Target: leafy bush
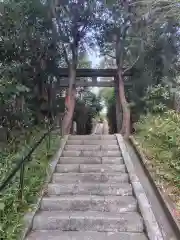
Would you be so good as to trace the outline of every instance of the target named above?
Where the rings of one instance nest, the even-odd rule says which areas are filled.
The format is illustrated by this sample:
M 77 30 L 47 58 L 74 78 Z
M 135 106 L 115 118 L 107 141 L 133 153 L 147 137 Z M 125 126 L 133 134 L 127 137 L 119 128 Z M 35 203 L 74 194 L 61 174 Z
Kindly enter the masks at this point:
M 55 152 L 59 146 L 60 136 L 55 133 L 51 133 L 51 141 L 50 148 L 47 152 L 47 138 L 42 142 L 33 154 L 30 162 L 26 163 L 25 171 L 23 199 L 21 203 L 18 198 L 19 174 L 18 172 L 10 185 L 1 193 L 0 198 L 0 210 L 1 218 L 0 231 L 0 235 L 4 237 L 2 239 L 11 240 L 19 239 L 19 234 L 22 228 L 22 218 L 25 212 L 31 211 L 30 207 L 36 200 L 38 196 L 40 190 L 43 184 L 48 168 L 48 163 L 50 158 Z M 0 155 L 0 179 L 5 179 L 15 165 L 17 160 L 26 153 L 27 153 L 33 144 L 43 135 L 44 131 L 42 129 L 37 135 L 34 131 L 28 141 L 25 139 L 19 143 L 19 146 L 15 152 L 14 148 L 8 151 L 8 146 Z M 19 148 L 20 148 L 21 146 L 21 152 Z
M 158 113 L 163 112 L 166 110 L 171 97 L 170 95 L 170 91 L 168 86 L 165 86 L 161 84 L 159 84 L 155 86 L 150 86 L 147 88 L 145 96 L 143 100 L 144 100 L 146 112 Z
M 174 191 L 178 190 L 178 196 L 180 192 L 180 129 L 180 124 L 179 126 L 180 119 L 180 115 L 173 110 L 169 110 L 162 114 L 158 114 L 154 115 L 150 114 L 141 118 L 141 119 L 136 125 L 136 134 L 135 136 L 141 147 L 145 153 L 148 158 L 152 168 L 155 172 L 156 178 L 159 182 L 163 181 L 170 186 L 174 188 Z

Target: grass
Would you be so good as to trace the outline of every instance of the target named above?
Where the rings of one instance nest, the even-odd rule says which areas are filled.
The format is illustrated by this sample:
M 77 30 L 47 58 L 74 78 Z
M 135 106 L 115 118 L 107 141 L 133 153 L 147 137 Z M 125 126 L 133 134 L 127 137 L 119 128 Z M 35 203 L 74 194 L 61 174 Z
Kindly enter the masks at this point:
M 26 163 L 25 171 L 23 199 L 21 203 L 18 198 L 19 173 L 17 173 L 11 184 L 1 193 L 0 198 L 0 210 L 1 216 L 0 231 L 0 235 L 3 236 L 3 239 L 10 240 L 14 240 L 19 239 L 19 235 L 23 226 L 23 219 L 24 213 L 28 211 L 32 211 L 32 204 L 36 202 L 39 193 L 41 189 L 48 171 L 48 164 L 51 157 L 57 150 L 59 146 L 60 141 L 60 137 L 58 133 L 53 132 L 50 137 L 51 141 L 50 148 L 47 152 L 47 139 L 44 139 L 43 141 L 35 151 L 32 155 L 31 161 Z M 6 146 L 0 154 L 0 179 L 5 179 L 5 178 L 13 168 L 16 165 L 17 159 L 21 158 L 24 154 L 28 152 L 32 145 L 44 134 L 44 130 L 37 131 L 37 129 L 28 134 L 25 135 L 18 144 L 14 143 L 16 147 L 12 147 L 12 143 Z
M 180 211 L 180 200 L 179 198 L 180 194 L 180 131 L 180 124 L 179 126 L 180 119 L 180 115 L 173 111 L 167 111 L 166 113 L 159 115 L 149 115 L 142 118 L 137 125 L 136 128 L 135 140 L 139 143 L 141 149 L 146 156 L 147 160 L 146 164 L 151 174 L 155 181 L 156 185 L 168 195 L 171 199 L 173 201 L 176 212 Z M 180 216 L 180 212 L 176 215 L 178 219 Z

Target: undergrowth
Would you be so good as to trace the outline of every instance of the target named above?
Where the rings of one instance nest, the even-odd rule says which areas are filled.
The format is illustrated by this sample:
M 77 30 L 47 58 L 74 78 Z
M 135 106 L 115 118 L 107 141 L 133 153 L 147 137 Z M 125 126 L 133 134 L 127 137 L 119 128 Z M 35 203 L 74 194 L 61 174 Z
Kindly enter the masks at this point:
M 32 155 L 32 157 L 29 162 L 26 163 L 24 178 L 24 185 L 23 200 L 21 203 L 18 199 L 19 173 L 17 173 L 13 180 L 5 190 L 1 193 L 0 198 L 0 214 L 1 218 L 0 225 L 0 235 L 3 239 L 10 240 L 14 240 L 19 239 L 19 235 L 22 229 L 24 213 L 28 211 L 32 211 L 33 203 L 35 203 L 48 171 L 48 163 L 51 157 L 59 147 L 60 138 L 59 134 L 55 133 L 51 133 L 51 141 L 50 148 L 47 152 L 47 138 L 42 142 Z M 17 162 L 17 160 L 24 156 L 29 151 L 36 141 L 38 141 L 43 134 L 44 130 L 37 131 L 37 129 L 26 135 L 21 141 L 15 143 L 13 141 L 14 147 L 11 143 L 1 150 L 0 157 L 0 177 L 1 181 L 6 178 Z
M 149 114 L 146 116 L 142 117 L 140 121 L 136 124 L 136 132 L 135 137 L 144 153 L 148 157 L 148 162 L 147 162 L 149 169 L 153 175 L 157 184 L 163 187 L 176 205 L 177 209 L 180 207 L 180 202 L 179 198 L 180 192 L 180 123 L 180 114 L 179 114 L 172 110 L 168 110 L 167 112 L 160 114 Z

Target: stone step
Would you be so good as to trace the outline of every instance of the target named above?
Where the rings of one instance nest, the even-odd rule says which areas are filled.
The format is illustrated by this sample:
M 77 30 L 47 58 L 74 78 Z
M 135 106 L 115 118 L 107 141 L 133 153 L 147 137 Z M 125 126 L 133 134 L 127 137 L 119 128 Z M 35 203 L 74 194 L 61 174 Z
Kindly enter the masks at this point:
M 129 177 L 128 174 L 124 173 L 117 174 L 117 173 L 78 173 L 54 173 L 53 178 L 53 183 L 75 183 L 84 182 L 109 183 L 120 183 L 127 182 L 129 181 Z
M 92 231 L 107 232 L 111 231 L 116 232 L 143 232 L 144 228 L 142 219 L 138 213 L 132 212 L 127 213 L 93 212 L 89 211 L 83 212 L 72 212 L 50 211 L 41 211 L 34 217 L 33 226 L 33 230 L 50 230 L 73 231 Z
M 60 157 L 59 162 L 61 164 L 87 164 L 85 163 L 90 164 L 101 164 L 102 162 L 102 158 L 100 157 Z
M 68 139 L 71 140 L 116 140 L 116 136 L 114 135 L 70 135 Z
M 107 150 L 112 151 L 116 150 L 119 151 L 119 146 L 117 145 L 68 145 L 68 143 L 65 147 L 65 150 L 74 151 L 74 150 L 77 151 L 96 151 L 100 150 L 98 151 L 103 150 L 101 151 Z
M 59 162 L 61 164 L 122 164 L 124 163 L 122 157 L 98 157 L 94 156 L 96 157 L 60 157 Z
M 113 164 L 114 165 L 110 164 L 58 164 L 56 168 L 56 172 L 61 173 L 76 172 L 76 173 L 80 172 L 78 173 L 98 172 L 102 172 L 100 173 L 107 172 L 124 172 L 125 174 L 126 170 L 125 166 L 123 163 L 122 165 L 118 164 L 119 165 Z
M 103 196 L 83 195 L 77 195 L 73 196 L 60 196 L 56 197 L 54 196 L 49 197 L 45 197 L 42 199 L 41 206 L 41 210 L 50 211 L 91 211 L 112 212 L 117 213 L 132 212 L 137 211 L 137 202 L 134 197 L 130 196 Z
M 106 145 L 107 146 L 108 144 L 113 145 L 117 145 L 117 140 L 109 140 L 111 141 L 107 140 L 68 140 L 67 143 L 67 145 L 104 145 L 102 146 Z
M 84 183 L 74 184 L 76 183 L 70 184 L 54 184 L 50 183 L 52 184 L 48 184 L 47 195 L 50 196 L 54 195 L 58 196 L 63 195 L 86 195 L 84 194 L 93 195 L 104 196 L 108 195 L 117 196 L 132 196 L 132 187 L 130 184 L 126 183 L 116 183 L 112 184 L 104 183 Z
M 73 135 L 69 137 L 52 177 L 51 183 L 49 183 L 41 202 L 40 207 L 33 220 L 32 231 L 26 239 L 27 240 L 106 240 L 147 240 L 144 231 L 144 222 L 138 211 L 137 199 L 133 195 L 133 191 L 123 158 L 115 135 L 85 135 L 81 136 Z
M 118 150 L 111 151 L 107 150 L 97 151 L 99 150 L 95 151 L 97 150 L 91 151 L 76 151 L 64 150 L 62 154 L 63 157 L 77 157 L 81 156 L 82 157 L 91 157 L 89 156 L 98 157 L 121 157 L 121 152 Z
M 68 140 L 101 140 L 101 136 L 99 135 L 69 135 Z
M 86 232 L 88 231 L 82 232 L 75 232 L 72 231 L 68 232 L 59 231 L 57 230 L 53 231 L 41 230 L 42 231 L 37 231 L 30 234 L 30 236 L 25 240 L 148 240 L 145 235 L 144 233 L 121 232 L 116 233 L 114 232 Z

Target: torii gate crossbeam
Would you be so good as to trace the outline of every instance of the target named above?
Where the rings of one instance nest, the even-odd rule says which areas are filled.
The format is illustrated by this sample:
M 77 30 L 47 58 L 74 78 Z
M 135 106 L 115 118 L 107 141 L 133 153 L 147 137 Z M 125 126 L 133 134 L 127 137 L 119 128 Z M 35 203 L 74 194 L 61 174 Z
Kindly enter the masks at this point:
M 76 69 L 76 79 L 77 77 L 75 84 L 76 87 L 113 87 L 115 88 L 116 106 L 116 110 L 117 128 L 121 127 L 120 126 L 121 121 L 120 110 L 119 89 L 119 83 L 117 75 L 117 69 Z M 69 85 L 68 76 L 69 78 L 69 69 L 67 68 L 58 68 L 60 69 L 56 69 L 56 77 L 57 75 L 60 81 L 59 82 L 60 87 L 68 87 Z M 136 69 L 132 68 L 131 70 L 125 72 L 124 76 L 132 76 Z M 106 78 L 108 78 L 107 81 L 103 79 L 102 81 L 97 81 L 97 77 L 98 79 L 99 77 Z M 87 82 L 83 79 L 78 80 L 78 78 L 86 78 L 84 77 L 88 77 Z M 63 79 L 67 77 L 67 80 Z M 89 78 L 93 79 L 89 81 Z M 126 82 L 125 85 L 127 84 Z M 118 131 L 119 133 L 119 128 Z
M 115 69 L 77 69 L 76 72 L 76 77 L 77 77 L 76 81 L 75 83 L 76 87 L 114 87 L 115 85 L 115 81 L 117 78 L 117 70 Z M 58 70 L 58 74 L 57 74 L 60 79 L 59 83 L 60 87 L 68 87 L 69 83 L 67 79 L 69 75 L 69 72 L 67 68 L 59 68 Z M 129 72 L 126 72 L 125 76 L 129 76 L 132 75 L 132 71 L 127 71 Z M 107 78 L 107 80 L 105 79 L 100 80 L 102 81 L 97 81 L 97 77 L 98 79 L 99 77 L 103 78 Z M 80 80 L 77 78 L 89 78 L 86 80 L 82 79 Z M 92 79 L 90 80 L 89 80 L 90 77 Z

